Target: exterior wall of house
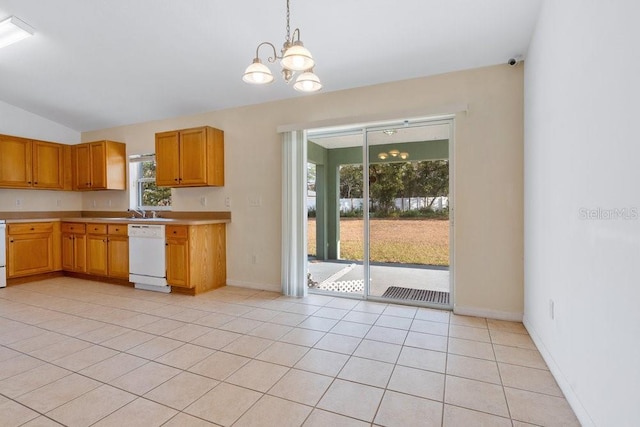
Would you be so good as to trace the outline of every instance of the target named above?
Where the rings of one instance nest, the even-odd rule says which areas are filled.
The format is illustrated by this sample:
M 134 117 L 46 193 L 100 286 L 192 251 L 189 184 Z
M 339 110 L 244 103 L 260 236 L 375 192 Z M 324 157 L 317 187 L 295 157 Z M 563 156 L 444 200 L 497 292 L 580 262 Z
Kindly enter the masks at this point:
M 454 249 L 456 311 L 520 320 L 523 309 L 523 201 L 522 197 L 523 103 L 523 69 L 499 65 L 489 67 L 341 91 L 324 93 L 274 102 L 83 133 L 83 141 L 110 139 L 127 143 L 128 155 L 153 152 L 155 132 L 207 125 L 225 130 L 226 185 L 222 188 L 198 188 L 174 190 L 172 196 L 174 209 L 184 211 L 212 210 L 224 211 L 226 196 L 231 200 L 232 222 L 228 228 L 228 284 L 280 291 L 281 194 L 282 144 L 277 128 L 293 124 L 309 128 L 388 119 L 405 119 L 452 113 L 455 117 L 454 176 L 455 210 Z M 100 192 L 83 194 L 83 210 L 124 210 L 129 206 L 127 193 Z M 261 206 L 250 206 L 249 199 L 261 198 Z M 200 203 L 202 196 L 207 198 L 207 207 Z
M 640 418 L 638 385 L 640 381 L 640 312 L 637 305 L 640 300 L 640 217 L 639 167 L 640 151 L 637 127 L 640 57 L 636 54 L 640 31 L 636 21 L 640 13 L 640 3 L 632 1 L 586 2 L 578 0 L 548 1 L 544 3 L 525 64 L 525 323 L 573 408 L 584 426 L 635 426 Z

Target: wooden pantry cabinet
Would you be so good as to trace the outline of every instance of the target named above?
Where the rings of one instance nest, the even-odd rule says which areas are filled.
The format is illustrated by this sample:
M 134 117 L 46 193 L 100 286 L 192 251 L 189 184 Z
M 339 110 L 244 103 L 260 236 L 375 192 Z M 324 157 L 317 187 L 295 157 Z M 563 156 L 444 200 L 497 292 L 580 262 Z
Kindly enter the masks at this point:
M 100 276 L 124 279 L 128 279 L 129 273 L 129 257 L 127 228 L 126 224 L 93 224 L 87 224 L 86 244 L 87 258 L 87 273 Z
M 126 170 L 127 164 L 125 144 L 107 140 L 80 144 L 72 146 L 73 182 L 73 190 L 126 190 Z
M 33 223 L 19 223 L 7 225 L 7 278 L 13 278 L 61 270 L 60 259 L 60 226 L 58 222 L 37 222 Z
M 224 186 L 224 132 L 214 128 L 205 126 L 195 128 L 156 133 L 155 139 L 156 155 L 156 182 L 157 186 L 179 187 Z
M 193 295 L 226 285 L 226 224 L 210 224 L 206 225 L 166 225 L 166 257 L 167 281 L 172 287 L 172 291 L 191 294 Z
M 57 190 L 64 189 L 65 152 L 71 148 L 65 145 L 4 135 L 0 135 L 0 187 L 9 188 L 33 188 Z

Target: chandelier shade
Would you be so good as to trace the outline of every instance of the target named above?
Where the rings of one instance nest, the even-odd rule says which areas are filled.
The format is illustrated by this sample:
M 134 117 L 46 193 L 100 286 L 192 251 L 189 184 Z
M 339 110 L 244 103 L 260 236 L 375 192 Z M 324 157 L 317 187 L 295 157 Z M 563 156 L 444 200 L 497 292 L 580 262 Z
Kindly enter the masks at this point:
M 243 80 L 247 83 L 252 84 L 264 84 L 271 83 L 274 79 L 274 77 L 270 70 L 266 65 L 262 64 L 259 58 L 255 58 L 252 64 L 247 67 L 243 76 Z
M 305 71 L 311 69 L 315 64 L 311 54 L 303 45 L 302 42 L 297 41 L 285 51 L 281 63 L 283 67 L 293 71 Z
M 314 74 L 312 69 L 301 74 L 297 79 L 294 85 L 294 89 L 301 92 L 314 92 L 319 90 L 323 87 L 318 77 Z

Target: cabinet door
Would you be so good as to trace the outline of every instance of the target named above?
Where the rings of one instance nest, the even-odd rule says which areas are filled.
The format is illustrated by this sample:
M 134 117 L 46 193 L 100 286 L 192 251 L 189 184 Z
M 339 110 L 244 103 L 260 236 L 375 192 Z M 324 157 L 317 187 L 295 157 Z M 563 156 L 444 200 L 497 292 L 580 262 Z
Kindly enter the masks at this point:
M 32 154 L 31 141 L 19 138 L 15 138 L 6 136 L 0 136 L 0 186 L 5 187 L 31 187 L 32 183 Z
M 178 186 L 180 181 L 179 160 L 179 133 L 175 131 L 156 134 L 155 149 L 156 147 L 156 184 L 159 186 Z
M 35 233 L 33 234 L 22 234 L 8 237 L 8 272 L 7 276 L 10 278 L 53 271 L 53 239 L 51 233 Z
M 181 173 L 180 178 L 180 185 L 190 186 L 203 185 L 207 185 L 207 148 L 206 139 L 207 137 L 206 128 L 199 128 L 184 131 L 180 131 L 180 169 Z
M 108 258 L 107 247 L 107 235 L 87 235 L 86 239 L 87 257 L 87 273 L 92 274 L 106 276 L 108 275 L 108 267 L 107 262 Z
M 91 188 L 91 150 L 89 144 L 80 144 L 72 147 L 72 152 L 74 171 L 74 188 L 82 190 Z
M 184 239 L 167 238 L 166 243 L 166 255 L 167 281 L 170 285 L 174 286 L 190 288 L 191 287 L 189 279 L 189 252 L 188 241 Z
M 63 147 L 59 144 L 51 143 L 40 141 L 32 141 L 33 148 L 32 152 L 33 158 L 33 186 L 38 188 L 55 189 L 62 189 L 64 183 Z
M 74 271 L 79 272 L 85 273 L 87 270 L 87 265 L 86 242 L 86 236 L 77 234 L 74 237 Z
M 61 265 L 63 270 L 68 271 L 74 271 L 75 269 L 74 239 L 74 234 L 63 233 L 62 236 L 62 254 Z
M 95 143 L 90 143 L 91 167 L 91 189 L 107 189 L 106 153 L 106 146 L 105 142 L 97 142 Z
M 129 275 L 129 265 L 128 242 L 128 238 L 125 236 L 109 236 L 108 247 L 108 273 L 110 277 L 112 277 L 128 279 Z

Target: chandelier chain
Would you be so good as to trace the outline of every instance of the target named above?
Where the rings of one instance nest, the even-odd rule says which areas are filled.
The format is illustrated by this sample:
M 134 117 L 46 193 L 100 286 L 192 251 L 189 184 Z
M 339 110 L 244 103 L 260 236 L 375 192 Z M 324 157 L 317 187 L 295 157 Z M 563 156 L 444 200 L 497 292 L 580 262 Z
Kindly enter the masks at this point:
M 287 0 L 287 4 L 286 23 L 286 41 L 287 43 L 290 42 L 290 0 Z

